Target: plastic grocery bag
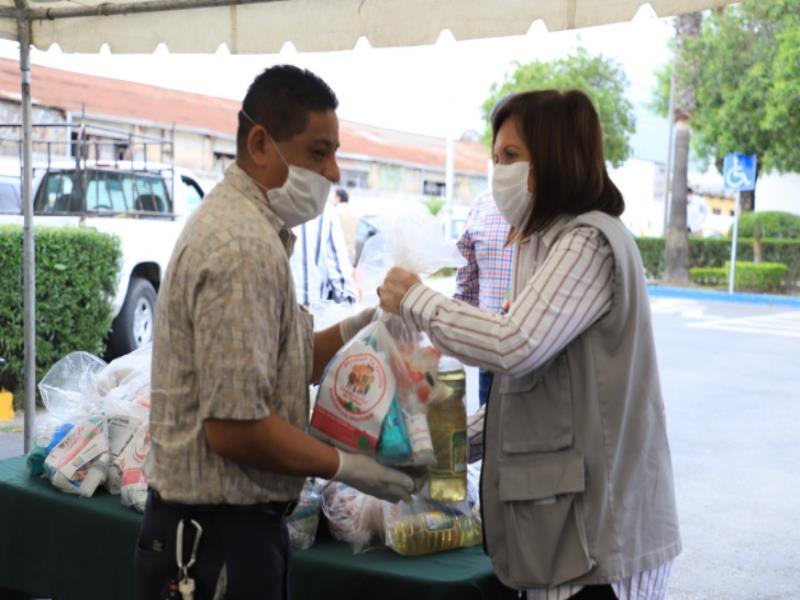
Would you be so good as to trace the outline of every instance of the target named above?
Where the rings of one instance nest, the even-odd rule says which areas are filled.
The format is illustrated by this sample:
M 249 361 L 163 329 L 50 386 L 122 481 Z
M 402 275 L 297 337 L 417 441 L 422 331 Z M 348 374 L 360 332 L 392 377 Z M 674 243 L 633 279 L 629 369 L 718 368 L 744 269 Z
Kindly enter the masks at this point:
M 111 362 L 95 376 L 96 390 L 106 414 L 111 462 L 105 486 L 113 495 L 121 492 L 124 464 L 120 459 L 142 425 L 148 423 L 150 398 L 150 377 L 151 347 L 148 345 Z
M 399 554 L 406 556 L 417 556 L 472 546 L 480 543 L 482 539 L 481 521 L 472 514 L 464 514 L 457 511 L 449 510 L 444 506 L 418 506 L 399 503 L 397 505 L 385 504 L 384 508 L 386 533 L 386 545 Z
M 304 484 L 297 506 L 287 519 L 287 525 L 289 533 L 291 546 L 297 549 L 305 550 L 311 547 L 316 539 L 322 502 L 322 496 L 320 490 L 322 484 L 313 478 L 308 478 Z
M 94 389 L 106 412 L 112 413 L 122 406 L 122 412 L 126 412 L 128 405 L 136 404 L 149 408 L 152 346 L 149 344 L 112 361 L 98 372 L 94 374 Z
M 62 423 L 68 422 L 100 412 L 95 380 L 97 374 L 107 366 L 106 362 L 87 352 L 72 352 L 63 357 L 52 366 L 39 383 L 39 389 L 45 406 L 50 415 Z
M 356 268 L 355 277 L 358 284 L 365 290 L 373 290 L 380 285 L 391 267 L 399 266 L 421 275 L 431 274 L 444 267 L 456 268 L 465 265 L 465 260 L 458 250 L 454 242 L 445 239 L 441 222 L 432 215 L 423 213 L 408 213 L 401 216 L 395 216 L 379 219 L 378 226 L 379 233 L 368 239 L 365 243 Z
M 339 351 L 326 368 L 322 378 L 310 424 L 311 430 L 315 435 L 345 449 L 378 455 L 380 438 L 383 442 L 380 449 L 383 455 L 398 461 L 410 458 L 411 449 L 403 418 L 398 418 L 397 389 L 392 363 L 400 360 L 396 347 L 384 323 L 377 319 L 362 330 Z M 392 415 L 384 429 L 384 424 L 391 410 Z
M 33 441 L 33 445 L 26 458 L 26 463 L 31 475 L 36 476 L 40 476 L 44 474 L 44 462 L 48 455 L 53 449 L 69 432 L 75 426 L 71 423 L 61 423 L 49 413 L 37 419 L 36 424 L 36 429 Z
M 336 539 L 347 543 L 351 545 L 356 554 L 384 544 L 383 507 L 384 502 L 377 498 L 365 494 L 340 482 L 331 481 L 322 489 L 322 510 L 328 522 L 331 535 Z
M 386 546 L 405 556 L 414 556 L 434 553 L 479 544 L 482 539 L 482 527 L 479 510 L 479 478 L 480 470 L 479 466 L 469 472 L 467 498 L 461 503 L 440 503 L 415 495 L 410 503 L 400 502 L 396 504 L 383 503 L 383 511 Z
M 44 469 L 53 485 L 64 492 L 90 497 L 106 478 L 110 460 L 106 418 L 102 415 L 95 415 L 77 421 L 67 434 L 50 452 L 44 462 Z

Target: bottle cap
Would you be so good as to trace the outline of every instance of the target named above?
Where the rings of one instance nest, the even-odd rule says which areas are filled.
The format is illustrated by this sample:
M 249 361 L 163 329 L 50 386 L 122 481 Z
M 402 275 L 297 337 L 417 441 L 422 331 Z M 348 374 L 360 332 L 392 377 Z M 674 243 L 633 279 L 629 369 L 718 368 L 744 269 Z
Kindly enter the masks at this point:
M 439 364 L 438 371 L 441 373 L 459 371 L 463 370 L 463 365 L 456 359 L 452 357 L 443 355 L 439 360 Z

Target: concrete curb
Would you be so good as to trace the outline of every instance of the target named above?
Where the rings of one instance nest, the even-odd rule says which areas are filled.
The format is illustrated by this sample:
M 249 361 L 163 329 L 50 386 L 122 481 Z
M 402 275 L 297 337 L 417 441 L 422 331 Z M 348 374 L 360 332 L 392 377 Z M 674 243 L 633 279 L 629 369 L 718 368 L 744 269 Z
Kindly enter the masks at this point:
M 800 309 L 800 297 L 781 296 L 764 294 L 744 293 L 737 293 L 729 294 L 724 292 L 689 288 L 676 288 L 653 285 L 648 285 L 648 292 L 651 297 L 683 298 L 689 299 L 746 304 L 754 304 L 778 306 L 786 306 Z

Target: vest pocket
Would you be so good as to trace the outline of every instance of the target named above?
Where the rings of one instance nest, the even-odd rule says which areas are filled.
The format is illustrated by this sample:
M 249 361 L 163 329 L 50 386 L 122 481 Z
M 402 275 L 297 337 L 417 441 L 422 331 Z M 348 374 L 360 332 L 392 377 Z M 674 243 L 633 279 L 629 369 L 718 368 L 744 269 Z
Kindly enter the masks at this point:
M 551 452 L 572 447 L 574 443 L 572 415 L 572 402 L 567 357 L 563 354 L 548 366 L 525 376 L 513 378 L 509 377 L 504 378 L 501 388 L 502 400 L 501 408 L 502 452 L 509 454 L 515 454 L 537 452 Z
M 588 552 L 580 493 L 585 489 L 583 458 L 575 450 L 530 456 L 524 465 L 500 465 L 499 470 L 499 495 L 507 543 L 508 579 L 518 588 L 558 585 L 587 573 L 595 565 Z

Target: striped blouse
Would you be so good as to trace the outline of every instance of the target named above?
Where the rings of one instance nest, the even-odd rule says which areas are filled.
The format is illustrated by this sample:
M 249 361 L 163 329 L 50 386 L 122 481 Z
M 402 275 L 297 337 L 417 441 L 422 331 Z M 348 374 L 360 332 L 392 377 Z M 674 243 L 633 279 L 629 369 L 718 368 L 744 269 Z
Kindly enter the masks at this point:
M 556 226 L 570 217 L 563 217 L 547 229 L 531 236 L 519 244 L 514 254 L 511 287 L 512 304 L 506 315 L 489 314 L 461 301 L 451 299 L 421 284 L 414 286 L 403 299 L 400 312 L 409 325 L 426 333 L 439 350 L 464 362 L 516 377 L 529 373 L 560 353 L 569 344 L 609 311 L 612 301 L 613 253 L 607 240 L 597 229 L 587 226 L 575 228 L 555 240 Z M 664 600 L 671 564 L 667 564 L 611 584 L 619 600 Z M 566 584 L 556 588 L 528 590 L 528 600 L 563 600 L 577 593 L 582 587 Z

